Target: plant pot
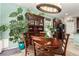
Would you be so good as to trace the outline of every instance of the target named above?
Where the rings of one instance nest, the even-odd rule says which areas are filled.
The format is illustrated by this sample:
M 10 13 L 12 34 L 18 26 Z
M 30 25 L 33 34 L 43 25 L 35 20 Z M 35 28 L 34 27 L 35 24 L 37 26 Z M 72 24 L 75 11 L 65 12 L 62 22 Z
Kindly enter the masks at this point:
M 25 48 L 24 42 L 19 42 L 19 49 L 22 50 Z
M 2 53 L 3 49 L 3 42 L 4 41 L 0 40 L 0 53 Z

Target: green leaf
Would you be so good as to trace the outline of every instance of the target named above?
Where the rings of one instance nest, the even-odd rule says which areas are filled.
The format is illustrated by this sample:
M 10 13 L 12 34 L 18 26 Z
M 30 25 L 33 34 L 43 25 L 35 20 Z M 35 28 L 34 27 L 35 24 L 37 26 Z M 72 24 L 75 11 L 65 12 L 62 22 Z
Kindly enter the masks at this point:
M 9 35 L 12 36 L 14 35 L 14 31 L 12 30 L 11 29 Z
M 23 20 L 23 15 L 19 15 L 17 18 L 18 21 Z
M 41 12 L 39 12 L 38 15 L 43 16 L 41 15 L 45 15 L 45 13 Z
M 5 31 L 9 28 L 5 25 L 1 25 L 0 27 L 0 31 L 4 32 Z
M 15 20 L 12 20 L 8 23 L 14 24 L 18 21 Z
M 19 14 L 17 12 L 13 12 L 8 16 L 11 17 L 15 17 Z
M 13 41 L 13 38 L 9 38 L 10 41 Z
M 50 37 L 46 34 L 48 33 L 45 33 L 45 38 L 49 38 Z
M 19 40 L 17 39 L 20 37 L 16 36 L 14 38 L 15 40 Z
M 23 11 L 24 10 L 20 7 L 18 8 L 17 9 L 18 13 L 22 13 Z
M 28 13 L 32 13 L 32 11 L 29 7 L 27 10 Z

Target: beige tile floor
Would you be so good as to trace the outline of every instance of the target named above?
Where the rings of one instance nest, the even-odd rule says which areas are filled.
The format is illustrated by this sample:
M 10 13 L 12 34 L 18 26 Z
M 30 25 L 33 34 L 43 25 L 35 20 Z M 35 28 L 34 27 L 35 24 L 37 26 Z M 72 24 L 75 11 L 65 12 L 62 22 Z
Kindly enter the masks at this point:
M 79 56 L 79 44 L 74 44 L 76 43 L 72 40 L 74 39 L 69 39 L 68 46 L 67 47 L 67 51 L 66 55 L 69 56 Z M 34 56 L 33 49 L 33 47 L 31 45 L 29 48 L 29 52 L 28 56 Z M 24 56 L 24 51 L 26 50 L 22 50 L 20 53 L 16 53 L 16 54 L 10 56 Z
M 79 56 L 79 43 L 76 43 L 73 39 L 69 39 L 67 50 L 68 52 L 72 52 L 74 55 Z

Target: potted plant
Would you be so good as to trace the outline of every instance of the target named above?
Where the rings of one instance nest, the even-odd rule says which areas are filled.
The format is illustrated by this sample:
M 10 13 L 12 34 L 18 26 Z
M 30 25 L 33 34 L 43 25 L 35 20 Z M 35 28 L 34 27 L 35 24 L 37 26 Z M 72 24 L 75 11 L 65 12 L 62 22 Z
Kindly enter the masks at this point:
M 22 36 L 22 34 L 26 33 L 28 30 L 28 24 L 27 26 L 28 22 L 24 17 L 23 14 L 23 10 L 20 6 L 18 9 L 17 7 L 17 10 L 11 13 L 10 13 L 9 17 L 13 18 L 15 20 L 11 20 L 9 23 L 11 24 L 9 24 L 10 32 L 9 34 L 10 36 L 9 40 L 15 42 L 19 42 L 19 45 L 20 49 L 24 46 L 20 47 L 20 45 L 23 45 L 23 41 L 20 40 Z M 33 13 L 31 9 L 28 8 L 26 11 L 28 12 L 26 13 Z M 39 15 L 44 15 L 44 13 L 39 13 Z
M 45 38 L 49 38 L 53 36 L 54 32 L 54 28 L 50 25 L 48 24 L 46 27 L 48 30 L 44 32 L 46 33 Z M 50 34 L 47 33 L 50 32 Z
M 13 12 L 9 15 L 9 17 L 14 18 L 16 19 L 12 20 L 8 23 L 11 23 L 9 24 L 10 32 L 9 34 L 10 36 L 9 40 L 15 42 L 19 42 L 19 47 L 20 49 L 24 49 L 24 45 L 22 39 L 21 41 L 22 33 L 24 33 L 28 31 L 27 21 L 24 17 L 22 13 L 23 11 L 23 9 L 19 7 L 18 9 L 17 7 L 17 10 Z M 21 46 L 22 46 L 22 47 L 21 48 Z
M 3 50 L 3 42 L 2 37 L 2 33 L 6 31 L 8 28 L 6 25 L 1 25 L 0 28 L 0 35 L 1 33 L 0 42 L 0 54 Z

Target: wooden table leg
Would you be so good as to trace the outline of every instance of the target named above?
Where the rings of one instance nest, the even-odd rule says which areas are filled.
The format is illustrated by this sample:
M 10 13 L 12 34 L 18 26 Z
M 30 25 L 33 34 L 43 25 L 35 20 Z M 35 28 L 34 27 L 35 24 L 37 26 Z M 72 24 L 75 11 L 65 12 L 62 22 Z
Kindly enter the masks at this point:
M 27 48 L 25 48 L 25 56 L 27 56 Z
M 27 52 L 28 46 L 28 41 L 25 40 L 24 42 L 25 46 L 25 56 L 27 56 L 27 54 L 28 50 Z
M 33 40 L 34 52 L 35 57 L 36 55 L 36 50 L 34 41 Z

